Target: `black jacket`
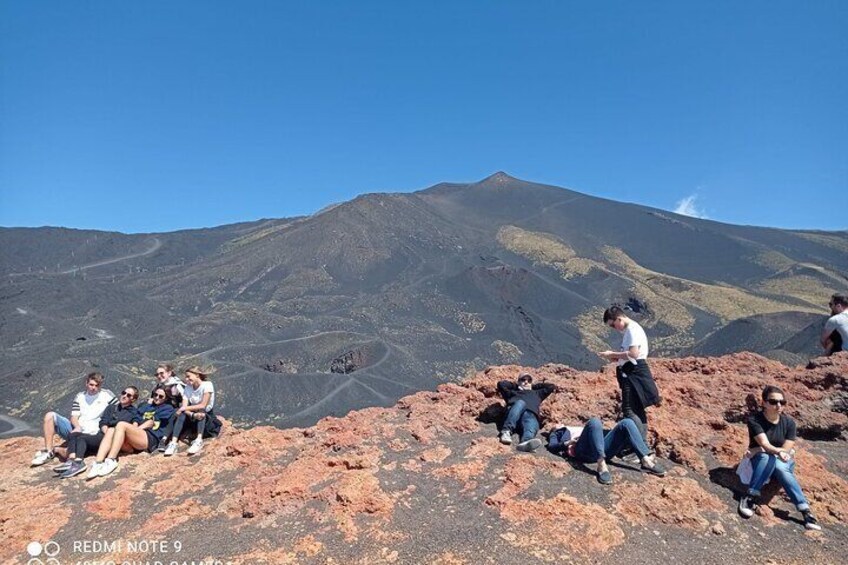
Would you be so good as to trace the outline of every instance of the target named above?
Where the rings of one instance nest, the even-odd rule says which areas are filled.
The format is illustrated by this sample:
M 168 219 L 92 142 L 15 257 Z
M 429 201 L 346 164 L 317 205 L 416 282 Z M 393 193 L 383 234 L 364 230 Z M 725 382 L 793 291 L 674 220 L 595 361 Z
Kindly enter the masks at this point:
M 625 377 L 629 379 L 633 390 L 641 404 L 645 408 L 656 405 L 660 402 L 660 395 L 657 387 L 649 367 L 645 360 L 638 360 L 636 364 L 629 361 L 617 369 L 617 377 L 620 387 L 622 387 L 622 381 Z
M 523 400 L 526 405 L 526 409 L 535 414 L 538 419 L 541 402 L 556 390 L 555 385 L 548 383 L 541 383 L 533 384 L 531 390 L 523 390 L 519 389 L 517 384 L 512 381 L 504 380 L 497 383 L 497 388 L 509 407 L 518 400 Z
M 121 421 L 128 422 L 132 422 L 138 414 L 138 410 L 133 404 L 126 408 L 125 408 L 119 403 L 115 403 L 107 406 L 102 415 L 99 424 L 102 429 L 103 426 L 114 427 Z

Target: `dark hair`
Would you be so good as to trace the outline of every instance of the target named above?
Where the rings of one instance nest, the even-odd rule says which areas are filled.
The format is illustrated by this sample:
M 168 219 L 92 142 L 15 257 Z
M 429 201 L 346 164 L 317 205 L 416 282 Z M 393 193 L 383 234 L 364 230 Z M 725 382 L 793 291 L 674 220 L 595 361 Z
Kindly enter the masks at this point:
M 130 389 L 134 391 L 134 395 L 136 399 L 137 399 L 139 395 L 139 391 L 137 387 L 131 385 L 124 388 L 126 390 Z
M 165 398 L 164 402 L 170 403 L 172 401 L 172 397 L 171 393 L 169 389 L 171 387 L 167 387 L 160 385 L 158 385 L 151 390 L 150 397 L 152 398 L 156 391 L 161 391 L 165 394 Z
M 780 394 L 785 397 L 785 393 L 779 387 L 772 385 L 768 385 L 763 389 L 762 396 L 762 400 L 767 400 L 770 395 L 776 393 Z
M 610 321 L 614 320 L 620 317 L 626 317 L 626 315 L 621 307 L 617 306 L 611 306 L 604 311 L 603 318 L 603 323 L 606 324 Z
M 98 372 L 90 372 L 86 377 L 86 383 L 91 380 L 94 380 L 98 385 L 102 385 L 102 383 L 104 379 L 103 375 Z
M 848 308 L 848 296 L 842 294 L 833 294 L 830 301 L 831 305 L 837 305 L 842 306 Z

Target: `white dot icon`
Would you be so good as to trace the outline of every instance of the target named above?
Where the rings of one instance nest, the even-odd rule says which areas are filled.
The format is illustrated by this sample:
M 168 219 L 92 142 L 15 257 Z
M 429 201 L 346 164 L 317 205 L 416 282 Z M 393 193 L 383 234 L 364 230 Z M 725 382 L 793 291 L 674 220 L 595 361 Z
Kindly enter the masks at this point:
M 40 543 L 36 541 L 33 541 L 28 544 L 27 549 L 27 553 L 32 557 L 36 557 L 41 554 L 43 549 Z

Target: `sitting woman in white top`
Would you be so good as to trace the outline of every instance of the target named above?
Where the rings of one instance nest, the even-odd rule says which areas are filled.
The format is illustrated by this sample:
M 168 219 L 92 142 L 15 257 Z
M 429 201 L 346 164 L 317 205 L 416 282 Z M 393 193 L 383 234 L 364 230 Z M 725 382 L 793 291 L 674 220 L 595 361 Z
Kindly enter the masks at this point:
M 611 361 L 617 362 L 616 375 L 621 392 L 621 408 L 623 417 L 632 419 L 636 423 L 643 438 L 647 438 L 647 407 L 661 405 L 661 398 L 647 361 L 649 350 L 647 337 L 643 329 L 638 323 L 626 316 L 622 308 L 613 305 L 605 311 L 603 317 L 604 324 L 623 334 L 619 352 L 606 350 L 597 354 Z
M 177 416 L 171 440 L 165 450 L 165 456 L 170 456 L 176 454 L 178 447 L 178 441 L 185 427 L 193 428 L 195 436 L 188 450 L 188 454 L 192 455 L 200 452 L 203 446 L 203 438 L 216 435 L 220 424 L 213 412 L 215 400 L 215 390 L 213 384 L 209 381 L 207 372 L 198 366 L 193 366 L 185 371 L 186 385 L 183 392 L 182 404 L 177 410 Z

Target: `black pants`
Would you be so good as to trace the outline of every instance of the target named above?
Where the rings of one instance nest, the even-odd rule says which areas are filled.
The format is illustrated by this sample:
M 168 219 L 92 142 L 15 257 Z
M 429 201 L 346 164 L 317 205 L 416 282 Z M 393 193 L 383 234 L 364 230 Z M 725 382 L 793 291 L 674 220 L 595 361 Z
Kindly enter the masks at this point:
M 830 334 L 829 338 L 833 345 L 832 344 L 831 354 L 843 351 L 844 347 L 843 341 L 840 333 L 836 329 Z
M 187 425 L 194 428 L 195 432 L 195 437 L 203 438 L 203 432 L 206 426 L 206 421 L 211 414 L 207 413 L 205 418 L 196 421 L 193 417 L 193 413 L 185 413 L 185 412 L 176 416 L 176 420 L 173 429 L 173 438 L 179 439 L 182 433 L 183 427 Z
M 68 455 L 74 454 L 76 458 L 80 459 L 85 458 L 88 453 L 96 454 L 104 435 L 101 431 L 94 435 L 84 434 L 80 432 L 75 432 L 71 433 L 68 442 Z
M 646 410 L 633 388 L 632 382 L 628 377 L 624 376 L 620 368 L 617 368 L 617 376 L 621 392 L 622 400 L 621 409 L 623 417 L 633 420 L 644 440 L 647 440 L 647 428 L 648 420 Z

